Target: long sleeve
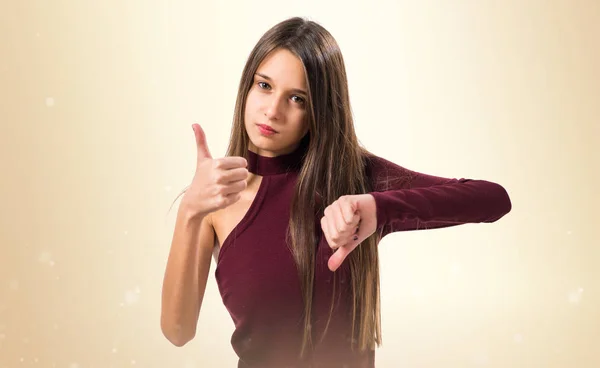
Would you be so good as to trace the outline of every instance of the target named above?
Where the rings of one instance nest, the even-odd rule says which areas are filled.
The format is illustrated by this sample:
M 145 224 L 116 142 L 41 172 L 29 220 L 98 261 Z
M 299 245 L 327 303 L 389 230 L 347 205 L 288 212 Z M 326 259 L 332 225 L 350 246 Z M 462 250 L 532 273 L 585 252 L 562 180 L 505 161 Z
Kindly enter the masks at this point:
M 469 223 L 493 223 L 511 211 L 512 205 L 507 191 L 499 184 L 484 180 L 446 178 L 424 174 L 409 170 L 389 161 L 377 156 L 371 156 L 368 160 L 368 172 L 373 181 L 373 191 L 369 193 L 374 197 L 376 203 L 377 223 L 377 229 L 382 237 L 392 232 L 414 230 L 442 228 Z

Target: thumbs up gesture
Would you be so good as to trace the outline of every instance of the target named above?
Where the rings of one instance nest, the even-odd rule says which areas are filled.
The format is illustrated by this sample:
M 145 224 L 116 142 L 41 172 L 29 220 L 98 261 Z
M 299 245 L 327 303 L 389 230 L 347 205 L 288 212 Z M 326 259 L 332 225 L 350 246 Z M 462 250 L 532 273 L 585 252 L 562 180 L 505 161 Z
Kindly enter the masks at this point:
M 191 184 L 184 196 L 181 202 L 193 213 L 203 215 L 213 212 L 226 207 L 238 201 L 241 197 L 240 193 L 246 188 L 247 184 L 246 180 L 248 176 L 247 163 L 246 159 L 242 157 L 226 157 L 213 159 L 208 147 L 204 131 L 199 124 L 191 125 L 195 135 L 197 150 L 197 157 L 196 170 Z

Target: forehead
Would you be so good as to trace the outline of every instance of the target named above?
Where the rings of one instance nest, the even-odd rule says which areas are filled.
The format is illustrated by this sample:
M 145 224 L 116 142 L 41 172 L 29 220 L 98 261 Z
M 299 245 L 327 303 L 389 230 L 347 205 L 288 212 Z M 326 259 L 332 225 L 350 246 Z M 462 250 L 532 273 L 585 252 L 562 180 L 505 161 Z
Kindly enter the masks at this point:
M 269 77 L 277 84 L 287 88 L 300 88 L 304 89 L 306 87 L 305 74 L 303 64 L 299 58 L 287 49 L 277 49 L 270 53 L 260 64 L 256 71 Z

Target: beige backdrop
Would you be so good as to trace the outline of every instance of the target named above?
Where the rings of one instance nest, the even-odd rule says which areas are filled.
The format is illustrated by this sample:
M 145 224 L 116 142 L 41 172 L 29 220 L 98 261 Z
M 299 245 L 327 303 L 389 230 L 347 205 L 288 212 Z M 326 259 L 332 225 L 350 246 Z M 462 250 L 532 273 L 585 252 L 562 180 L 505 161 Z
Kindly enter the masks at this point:
M 1 172 L 0 253 L 0 368 L 25 367 L 95 368 L 114 367 L 234 367 L 237 360 L 228 342 L 234 327 L 216 289 L 213 266 L 195 340 L 181 349 L 173 346 L 162 336 L 159 325 L 161 284 L 176 214 L 169 205 L 192 178 L 196 154 L 191 124 L 196 121 L 204 127 L 213 156 L 223 156 L 227 145 L 237 85 L 246 57 L 260 36 L 272 25 L 292 15 L 308 16 L 326 26 L 338 40 L 346 60 L 357 132 L 362 143 L 374 153 L 414 170 L 442 176 L 479 178 L 498 182 L 507 188 L 513 202 L 513 212 L 496 223 L 390 235 L 381 242 L 384 346 L 377 352 L 377 367 L 539 367 L 600 368 L 599 174 L 600 100 L 600 6 L 598 1 L 409 1 L 347 2 L 303 1 L 295 2 L 141 1 L 64 1 L 3 0 L 0 6 L 0 168 Z

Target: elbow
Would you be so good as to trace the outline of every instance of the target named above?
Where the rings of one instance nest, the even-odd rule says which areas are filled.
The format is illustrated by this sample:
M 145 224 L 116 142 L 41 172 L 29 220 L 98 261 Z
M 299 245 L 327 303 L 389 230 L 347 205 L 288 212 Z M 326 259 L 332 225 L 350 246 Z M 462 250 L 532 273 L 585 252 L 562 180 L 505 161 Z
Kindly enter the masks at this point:
M 194 338 L 190 338 L 178 335 L 169 335 L 165 334 L 165 336 L 170 343 L 177 347 L 181 347 L 185 346 L 188 342 L 192 340 Z
M 497 190 L 494 196 L 494 201 L 493 208 L 495 208 L 495 213 L 492 217 L 489 222 L 494 222 L 500 219 L 510 212 L 511 212 L 512 208 L 512 203 L 509 195 L 507 191 L 502 185 L 496 184 L 496 188 Z
M 175 325 L 166 323 L 163 321 L 161 324 L 161 330 L 166 339 L 172 344 L 177 347 L 182 347 L 192 340 L 195 336 L 195 331 L 186 331 L 178 324 Z
M 500 186 L 500 192 L 501 204 L 502 216 L 503 216 L 509 213 L 512 209 L 512 203 L 510 197 L 508 193 L 504 187 Z

